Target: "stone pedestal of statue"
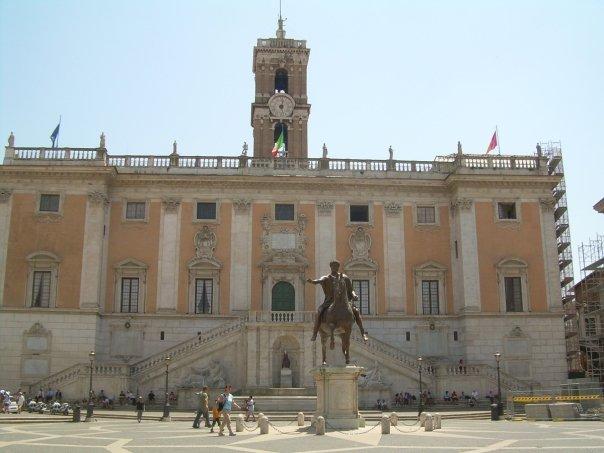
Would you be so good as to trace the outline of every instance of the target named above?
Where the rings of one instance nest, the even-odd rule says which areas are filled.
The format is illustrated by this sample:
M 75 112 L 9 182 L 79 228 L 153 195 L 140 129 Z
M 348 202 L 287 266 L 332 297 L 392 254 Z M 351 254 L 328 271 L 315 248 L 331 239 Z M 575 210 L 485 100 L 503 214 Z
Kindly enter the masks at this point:
M 359 429 L 358 396 L 358 379 L 364 368 L 351 365 L 346 366 L 323 366 L 315 368 L 311 371 L 315 379 L 317 392 L 317 409 L 315 415 L 324 417 L 327 429 Z
M 280 372 L 280 387 L 283 388 L 291 388 L 293 387 L 292 378 L 292 370 L 289 368 L 282 368 Z

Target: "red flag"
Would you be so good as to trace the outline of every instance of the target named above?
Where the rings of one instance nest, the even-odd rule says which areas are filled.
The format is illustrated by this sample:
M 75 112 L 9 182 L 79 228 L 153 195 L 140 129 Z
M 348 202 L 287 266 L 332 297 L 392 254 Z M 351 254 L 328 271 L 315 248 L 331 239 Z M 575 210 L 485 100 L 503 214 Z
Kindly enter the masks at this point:
M 498 144 L 497 136 L 497 132 L 495 131 L 493 135 L 487 150 L 486 153 L 487 154 L 492 150 L 496 148 Z

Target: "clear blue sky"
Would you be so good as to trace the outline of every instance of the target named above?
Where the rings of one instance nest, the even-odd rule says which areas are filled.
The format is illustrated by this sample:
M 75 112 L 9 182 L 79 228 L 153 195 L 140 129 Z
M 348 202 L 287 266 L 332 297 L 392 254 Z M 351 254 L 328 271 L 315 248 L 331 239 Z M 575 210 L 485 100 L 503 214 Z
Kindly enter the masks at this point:
M 395 148 L 395 159 L 432 160 L 435 155 L 455 152 L 457 139 L 462 141 L 466 153 L 479 153 L 485 150 L 495 125 L 499 126 L 502 154 L 532 154 L 537 140 L 561 140 L 564 150 L 574 250 L 580 242 L 604 231 L 604 216 L 595 213 L 591 206 L 604 196 L 602 137 L 604 128 L 604 1 L 418 1 L 355 1 L 283 0 L 287 36 L 307 40 L 311 51 L 308 88 L 312 108 L 309 125 L 309 155 L 319 157 L 322 143 L 327 142 L 331 157 L 386 158 L 389 144 Z M 251 144 L 250 105 L 253 98 L 252 50 L 257 38 L 275 35 L 278 0 L 230 1 L 173 0 L 169 1 L 111 0 L 59 1 L 0 0 L 0 138 L 4 139 L 14 130 L 17 146 L 47 145 L 60 114 L 63 119 L 59 143 L 68 146 L 97 146 L 99 133 L 105 131 L 110 154 L 168 154 L 175 138 L 183 155 L 237 155 L 244 140 Z

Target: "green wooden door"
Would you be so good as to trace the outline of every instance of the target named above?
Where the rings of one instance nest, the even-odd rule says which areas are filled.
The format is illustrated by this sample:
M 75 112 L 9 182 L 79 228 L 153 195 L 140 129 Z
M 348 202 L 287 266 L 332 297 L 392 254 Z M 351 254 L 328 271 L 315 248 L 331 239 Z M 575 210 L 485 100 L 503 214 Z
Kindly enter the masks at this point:
M 272 289 L 272 296 L 271 311 L 295 311 L 295 291 L 293 285 L 287 282 L 282 281 L 275 284 Z

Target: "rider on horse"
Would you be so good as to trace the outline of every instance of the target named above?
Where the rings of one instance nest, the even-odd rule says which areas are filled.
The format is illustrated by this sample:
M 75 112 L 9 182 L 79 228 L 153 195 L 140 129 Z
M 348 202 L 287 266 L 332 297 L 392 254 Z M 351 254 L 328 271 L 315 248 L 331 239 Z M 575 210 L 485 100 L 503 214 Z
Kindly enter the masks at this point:
M 307 279 L 307 283 L 317 284 L 321 284 L 325 297 L 325 301 L 319 306 L 311 340 L 315 341 L 319 330 L 323 314 L 327 308 L 331 305 L 335 298 L 334 291 L 336 288 L 336 283 L 339 279 L 343 279 L 346 286 L 348 299 L 352 301 L 357 301 L 358 297 L 352 289 L 352 283 L 350 279 L 347 275 L 338 272 L 341 264 L 337 261 L 330 262 L 331 273 L 316 280 L 311 279 Z M 352 302 L 350 302 L 352 311 L 365 341 L 369 340 L 368 339 L 367 331 L 364 330 L 359 310 Z

